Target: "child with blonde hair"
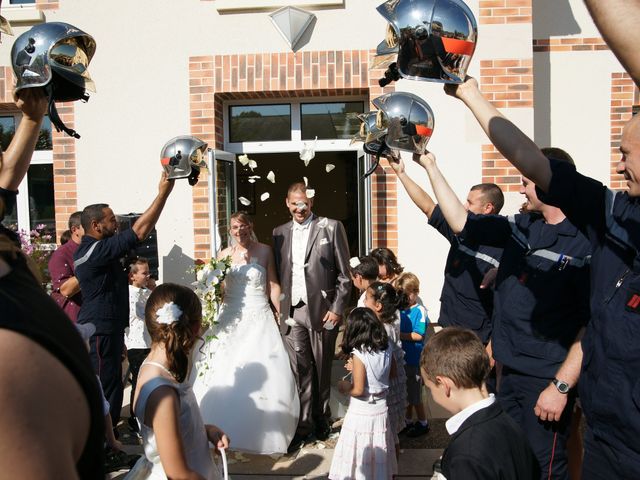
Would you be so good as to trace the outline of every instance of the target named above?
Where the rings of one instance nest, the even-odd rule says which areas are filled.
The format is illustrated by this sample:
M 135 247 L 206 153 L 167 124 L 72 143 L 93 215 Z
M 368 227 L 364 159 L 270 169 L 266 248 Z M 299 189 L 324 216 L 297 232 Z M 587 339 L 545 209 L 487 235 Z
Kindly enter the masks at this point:
M 150 353 L 141 366 L 135 394 L 134 410 L 140 423 L 145 455 L 126 478 L 130 480 L 180 478 L 213 480 L 221 477 L 210 453 L 209 442 L 213 443 L 216 449 L 228 448 L 229 442 L 227 436 L 216 426 L 204 424 L 191 386 L 186 381 L 191 353 L 201 328 L 202 313 L 201 302 L 192 290 L 181 285 L 167 283 L 159 286 L 152 292 L 147 301 L 145 312 L 146 325 L 152 341 Z
M 417 437 L 428 433 L 429 427 L 423 402 L 421 396 L 421 384 L 419 364 L 426 333 L 426 327 L 429 321 L 426 308 L 418 303 L 418 299 L 420 288 L 420 281 L 414 273 L 404 272 L 394 282 L 395 287 L 404 292 L 408 299 L 408 308 L 401 310 L 400 337 L 404 354 L 407 391 L 407 406 L 405 420 L 407 437 Z M 415 409 L 417 420 L 413 423 L 413 413 Z

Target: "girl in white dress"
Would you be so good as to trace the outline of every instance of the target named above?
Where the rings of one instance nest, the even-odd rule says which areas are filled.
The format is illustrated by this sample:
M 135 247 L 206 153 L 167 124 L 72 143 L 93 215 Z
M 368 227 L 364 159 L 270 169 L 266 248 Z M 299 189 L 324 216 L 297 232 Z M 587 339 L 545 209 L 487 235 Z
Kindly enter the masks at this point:
M 400 310 L 408 308 L 408 298 L 404 292 L 396 290 L 391 284 L 379 281 L 371 284 L 366 291 L 365 300 L 365 306 L 373 310 L 377 317 L 383 324 L 388 336 L 390 348 L 397 366 L 396 373 L 391 379 L 390 389 L 387 400 L 389 410 L 390 426 L 395 436 L 396 452 L 399 453 L 399 434 L 405 427 L 405 416 L 407 404 L 406 399 L 407 393 L 404 354 L 400 338 Z
M 223 431 L 213 425 L 205 425 L 200 414 L 194 395 L 189 384 L 185 382 L 189 366 L 189 358 L 201 327 L 202 314 L 201 303 L 193 291 L 184 286 L 167 283 L 156 288 L 151 294 L 146 304 L 145 319 L 152 342 L 150 353 L 141 366 L 135 394 L 134 407 L 137 417 L 140 422 L 145 455 L 136 464 L 127 476 L 126 480 L 181 478 L 199 480 L 216 480 L 221 478 L 210 451 L 209 442 L 213 443 L 216 449 L 227 448 L 230 441 Z
M 214 338 L 196 349 L 196 368 L 191 376 L 195 394 L 205 421 L 219 425 L 233 440 L 233 450 L 263 454 L 285 453 L 297 427 L 299 412 L 299 396 L 286 351 L 277 326 L 281 293 L 271 247 L 256 241 L 250 216 L 243 212 L 237 212 L 230 217 L 231 246 L 219 253 L 218 258 L 231 257 L 232 267 L 224 281 L 224 299 L 216 324 L 204 336 Z
M 387 335 L 382 325 L 370 309 L 357 307 L 348 316 L 342 347 L 343 352 L 351 356 L 346 367 L 352 374 L 351 382 L 343 380 L 338 383 L 338 388 L 341 393 L 351 396 L 348 410 L 344 419 L 340 435 L 335 448 L 329 475 L 330 480 L 348 480 L 352 479 L 373 480 L 389 480 L 397 471 L 393 434 L 388 427 L 387 397 L 390 373 L 396 367 L 389 347 Z

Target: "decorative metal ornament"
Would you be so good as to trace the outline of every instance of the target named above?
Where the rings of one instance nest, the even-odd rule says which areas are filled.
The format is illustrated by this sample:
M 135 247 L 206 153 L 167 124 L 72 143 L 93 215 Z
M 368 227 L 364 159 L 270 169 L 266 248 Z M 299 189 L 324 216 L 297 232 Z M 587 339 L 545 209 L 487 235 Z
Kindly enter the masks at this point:
M 275 27 L 289 45 L 292 51 L 295 51 L 303 35 L 312 24 L 316 18 L 314 14 L 296 7 L 286 6 L 270 14 L 271 20 Z

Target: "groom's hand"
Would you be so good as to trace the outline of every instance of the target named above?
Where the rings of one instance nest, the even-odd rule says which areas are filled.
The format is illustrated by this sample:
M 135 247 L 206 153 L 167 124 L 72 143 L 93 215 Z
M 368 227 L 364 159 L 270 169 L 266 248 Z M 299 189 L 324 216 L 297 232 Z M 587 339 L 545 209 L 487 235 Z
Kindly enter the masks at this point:
M 327 322 L 331 322 L 334 326 L 338 326 L 341 320 L 341 315 L 336 314 L 336 313 L 329 311 L 328 310 L 323 319 L 323 325 Z

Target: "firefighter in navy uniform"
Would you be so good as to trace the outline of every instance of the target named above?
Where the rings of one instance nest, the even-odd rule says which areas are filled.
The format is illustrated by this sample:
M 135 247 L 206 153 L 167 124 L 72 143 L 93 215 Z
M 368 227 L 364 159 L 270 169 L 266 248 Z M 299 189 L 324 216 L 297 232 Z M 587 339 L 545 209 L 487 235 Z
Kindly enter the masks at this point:
M 536 197 L 534 184 L 524 177 L 521 191 L 527 198 L 527 213 L 508 217 L 493 215 L 476 215 L 465 210 L 436 166 L 434 157 L 430 154 L 416 158 L 427 171 L 443 213 L 453 232 L 469 241 L 504 248 L 497 274 L 494 301 L 493 327 L 491 338 L 494 357 L 503 367 L 498 387 L 498 398 L 503 408 L 520 426 L 525 433 L 535 453 L 545 478 L 566 479 L 568 475 L 566 446 L 575 396 L 570 390 L 575 385 L 574 374 L 566 375 L 567 364 L 573 366 L 582 329 L 589 319 L 589 268 L 590 246 L 587 240 L 559 209 L 543 203 Z M 551 405 L 552 415 L 546 413 L 547 405 Z
M 640 478 L 640 337 L 640 168 L 640 118 L 634 116 L 625 127 L 620 144 L 622 157 L 616 170 L 624 175 L 630 190 L 624 193 L 613 192 L 597 181 L 579 174 L 572 165 L 547 159 L 532 141 L 482 96 L 474 79 L 470 79 L 456 88 L 444 88 L 448 93 L 462 100 L 473 112 L 481 126 L 501 153 L 525 175 L 535 181 L 542 199 L 561 208 L 570 220 L 587 236 L 592 248 L 591 273 L 591 318 L 586 328 L 582 342 L 579 392 L 588 427 L 585 436 L 582 476 L 586 479 L 623 479 Z

